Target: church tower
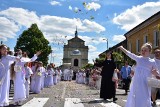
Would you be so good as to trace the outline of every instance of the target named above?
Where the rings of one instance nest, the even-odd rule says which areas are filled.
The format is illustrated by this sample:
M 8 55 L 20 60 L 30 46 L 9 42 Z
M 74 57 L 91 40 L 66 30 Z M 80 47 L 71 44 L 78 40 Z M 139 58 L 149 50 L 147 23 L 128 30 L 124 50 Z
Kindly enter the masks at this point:
M 63 54 L 63 66 L 65 67 L 70 66 L 74 68 L 74 69 L 78 69 L 86 65 L 87 63 L 88 65 L 88 46 L 85 46 L 85 41 L 79 38 L 78 35 L 77 27 L 76 26 L 75 37 L 69 40 L 68 39 L 68 44 L 66 45 L 64 45 Z

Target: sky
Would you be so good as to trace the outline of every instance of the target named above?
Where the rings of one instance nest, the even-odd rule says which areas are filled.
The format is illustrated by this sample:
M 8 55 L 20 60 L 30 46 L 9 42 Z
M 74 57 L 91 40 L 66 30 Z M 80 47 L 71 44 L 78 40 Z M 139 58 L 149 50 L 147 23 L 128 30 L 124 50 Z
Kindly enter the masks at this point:
M 13 51 L 16 44 L 17 38 L 21 35 L 23 31 L 29 28 L 31 24 L 36 23 L 41 31 L 42 31 L 46 39 L 49 41 L 53 51 L 49 56 L 49 62 L 53 63 L 57 66 L 62 65 L 63 53 L 63 48 L 64 44 L 67 44 L 67 40 L 73 38 L 75 33 L 76 27 L 78 32 L 78 37 L 85 41 L 85 45 L 89 47 L 89 51 L 88 55 L 89 63 L 93 63 L 92 60 L 99 57 L 97 56 L 103 52 L 107 49 L 107 39 L 108 41 L 108 47 L 111 47 L 126 39 L 123 35 L 136 26 L 159 11 L 160 11 L 160 0 L 0 0 L 0 41 L 7 45 Z

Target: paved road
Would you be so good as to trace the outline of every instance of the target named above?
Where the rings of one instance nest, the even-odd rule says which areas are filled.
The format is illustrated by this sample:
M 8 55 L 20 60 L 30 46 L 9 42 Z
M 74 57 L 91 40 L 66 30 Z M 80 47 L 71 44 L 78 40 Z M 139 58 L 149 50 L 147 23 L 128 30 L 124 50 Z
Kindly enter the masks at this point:
M 118 101 L 115 103 L 112 102 L 112 99 L 105 101 L 99 99 L 99 90 L 93 89 L 83 84 L 78 84 L 73 81 L 71 82 L 65 81 L 63 81 L 58 84 L 50 88 L 44 88 L 40 94 L 36 94 L 30 93 L 30 97 L 23 103 L 22 107 L 124 107 L 126 100 L 127 95 L 124 95 L 124 90 L 118 89 L 117 90 L 117 95 Z M 13 105 L 13 88 L 10 93 L 10 106 L 8 107 L 17 107 Z M 160 105 L 160 101 L 158 101 L 159 107 Z

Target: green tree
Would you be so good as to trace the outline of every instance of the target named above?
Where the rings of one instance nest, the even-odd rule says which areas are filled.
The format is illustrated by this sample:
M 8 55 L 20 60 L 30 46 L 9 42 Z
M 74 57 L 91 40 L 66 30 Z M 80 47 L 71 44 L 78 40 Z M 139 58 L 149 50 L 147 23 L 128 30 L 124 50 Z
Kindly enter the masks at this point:
M 93 68 L 95 66 L 93 64 L 89 63 L 87 64 L 82 68 L 86 69 L 89 68 Z
M 52 52 L 51 47 L 50 45 L 49 47 L 49 41 L 46 39 L 45 38 L 43 34 L 39 29 L 37 25 L 38 24 L 32 24 L 31 27 L 24 31 L 23 32 L 19 37 L 17 40 L 16 46 L 15 46 L 14 50 L 16 51 L 17 49 L 21 49 L 23 51 L 29 52 L 29 55 L 27 55 L 31 58 L 36 52 L 41 50 L 42 52 L 40 56 L 39 55 L 38 60 L 43 62 L 45 66 L 48 62 L 48 55 Z
M 116 66 L 119 70 L 120 68 L 123 64 L 123 62 L 124 58 L 122 53 L 114 52 L 112 54 L 115 62 L 116 64 Z

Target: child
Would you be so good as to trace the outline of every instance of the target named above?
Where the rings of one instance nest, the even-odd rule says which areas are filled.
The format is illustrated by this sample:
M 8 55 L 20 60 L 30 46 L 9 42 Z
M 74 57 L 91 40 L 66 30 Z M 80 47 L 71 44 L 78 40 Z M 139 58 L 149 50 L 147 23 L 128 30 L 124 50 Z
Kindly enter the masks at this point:
M 53 74 L 54 72 L 50 64 L 49 66 L 48 64 L 47 69 L 47 75 L 45 79 L 45 85 L 46 87 L 50 87 L 54 85 L 53 80 Z
M 34 93 L 39 94 L 41 91 L 42 80 L 41 82 L 42 78 L 41 80 L 42 77 L 42 71 L 41 66 L 42 62 L 40 61 L 39 61 L 37 66 L 35 70 L 35 82 L 33 90 Z
M 101 72 L 99 71 L 97 71 L 97 77 L 96 84 L 96 88 L 99 90 L 101 86 L 101 74 L 100 76 Z
M 116 68 L 114 71 L 112 79 L 113 82 L 115 82 L 115 88 L 118 88 L 118 76 L 119 70 Z
M 154 69 L 157 69 L 157 67 L 154 59 L 149 58 L 149 57 L 151 53 L 152 48 L 151 44 L 147 43 L 145 43 L 141 48 L 141 54 L 142 55 L 138 56 L 130 52 L 121 46 L 119 48 L 127 55 L 131 58 L 137 62 L 136 67 L 134 75 L 134 79 L 132 81 L 132 86 L 130 88 L 130 92 L 127 99 L 127 103 L 126 103 L 125 107 L 151 107 L 151 87 L 148 86 L 147 77 L 151 77 L 152 73 L 156 76 L 159 73 Z
M 18 60 L 15 56 L 10 55 L 6 55 L 9 54 L 6 52 L 8 52 L 7 48 L 8 48 L 7 46 L 2 44 L 1 46 L 0 44 L 0 56 L 1 70 L 2 70 L 0 74 L 0 79 L 1 77 L 0 84 L 0 92 L 1 90 L 0 99 L 0 106 L 8 106 L 9 104 L 9 95 L 10 79 L 10 67 L 9 69 L 11 62 Z M 1 69 L 4 69 L 4 72 L 2 72 L 3 70 Z
M 26 98 L 26 94 L 25 83 L 24 85 L 25 81 L 25 75 L 24 64 L 27 62 L 34 61 L 38 58 L 36 57 L 42 52 L 38 52 L 30 59 L 25 56 L 22 56 L 22 51 L 19 49 L 17 52 L 17 58 L 20 58 L 20 60 L 15 62 L 16 63 L 12 64 L 11 69 L 12 74 L 13 74 L 12 76 L 14 80 L 14 95 L 13 100 L 14 98 L 15 105 L 21 105 L 23 100 L 27 99 Z
M 29 89 L 31 73 L 32 75 L 33 73 L 31 69 L 28 65 L 29 63 L 28 62 L 24 65 L 25 75 L 25 84 L 26 94 L 26 98 L 29 98 L 29 92 L 30 90 Z

